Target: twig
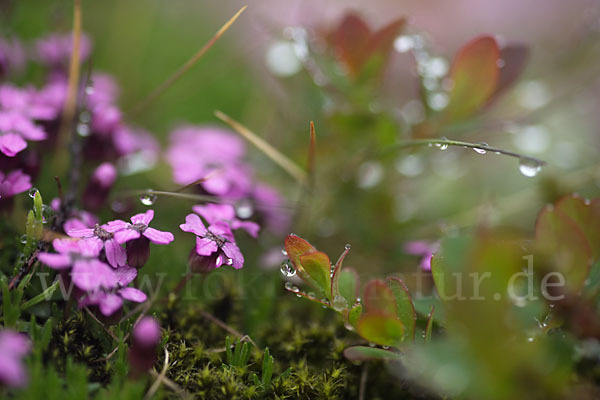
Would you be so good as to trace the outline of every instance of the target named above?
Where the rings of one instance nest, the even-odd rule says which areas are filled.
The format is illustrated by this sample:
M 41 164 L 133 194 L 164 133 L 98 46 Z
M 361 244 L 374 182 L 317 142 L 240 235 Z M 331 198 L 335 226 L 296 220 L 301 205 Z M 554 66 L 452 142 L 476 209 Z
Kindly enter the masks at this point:
M 169 354 L 166 348 L 164 349 L 165 353 L 165 360 L 162 371 L 161 371 L 160 375 L 157 376 L 157 378 L 144 397 L 145 400 L 147 400 L 151 399 L 159 388 L 164 379 L 169 366 Z
M 278 150 L 237 121 L 231 118 L 219 110 L 215 110 L 215 116 L 227 124 L 247 140 L 254 145 L 301 184 L 307 184 L 307 176 L 306 172 L 290 159 Z
M 244 6 L 218 30 L 214 36 L 196 53 L 174 73 L 156 88 L 143 100 L 131 109 L 130 116 L 138 113 L 153 101 L 189 70 L 193 67 L 196 62 L 212 47 L 215 43 L 230 27 L 246 8 L 248 6 Z
M 84 307 L 84 309 L 92 319 L 100 325 L 116 342 L 119 342 L 119 340 L 103 323 L 90 311 L 88 307 Z

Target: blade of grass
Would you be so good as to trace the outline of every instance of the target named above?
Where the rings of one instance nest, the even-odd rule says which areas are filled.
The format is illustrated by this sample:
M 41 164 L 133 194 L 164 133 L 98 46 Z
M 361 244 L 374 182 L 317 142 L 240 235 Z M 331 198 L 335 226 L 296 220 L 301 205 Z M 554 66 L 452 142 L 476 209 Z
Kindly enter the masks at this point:
M 307 166 L 309 181 L 310 188 L 314 187 L 315 172 L 316 164 L 316 135 L 315 130 L 314 123 L 312 120 L 310 123 L 310 138 L 309 149 L 307 159 Z
M 307 183 L 307 173 L 293 161 L 286 156 L 240 123 L 234 120 L 219 110 L 215 110 L 215 116 L 227 124 L 237 132 L 260 150 L 272 160 L 300 183 L 303 185 Z
M 129 114 L 134 115 L 138 113 L 152 102 L 195 65 L 198 61 L 216 42 L 231 26 L 235 21 L 248 6 L 243 6 L 235 15 L 226 22 L 204 46 L 189 59 L 176 71 L 151 92 L 150 94 L 130 110 Z

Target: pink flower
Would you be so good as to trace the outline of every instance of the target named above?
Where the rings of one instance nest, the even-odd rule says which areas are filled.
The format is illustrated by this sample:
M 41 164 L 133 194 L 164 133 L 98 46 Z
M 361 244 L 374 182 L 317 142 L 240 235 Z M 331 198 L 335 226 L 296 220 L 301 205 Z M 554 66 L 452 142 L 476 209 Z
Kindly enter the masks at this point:
M 65 68 L 68 64 L 73 48 L 73 36 L 71 32 L 66 34 L 53 34 L 41 39 L 38 39 L 35 44 L 35 58 L 40 62 L 48 66 Z M 80 43 L 80 60 L 85 61 L 89 56 L 91 52 L 91 41 L 86 35 L 82 35 Z
M 62 228 L 64 232 L 72 230 L 78 230 L 83 229 L 94 228 L 99 222 L 98 218 L 92 214 L 86 211 L 82 210 L 73 210 L 64 223 Z M 59 198 L 54 198 L 50 203 L 50 207 L 56 212 L 60 211 L 61 206 L 61 202 Z
M 251 167 L 242 161 L 245 151 L 245 146 L 242 140 L 233 133 L 218 128 L 197 126 L 185 126 L 174 131 L 171 135 L 171 144 L 167 152 L 167 158 L 173 169 L 174 181 L 179 184 L 189 184 L 200 179 L 206 179 L 200 184 L 202 188 L 209 193 L 221 196 L 240 198 L 250 193 L 252 180 Z
M 115 272 L 106 264 L 97 259 L 100 253 L 102 244 L 96 241 L 86 240 L 55 239 L 52 243 L 54 249 L 58 253 L 41 252 L 38 256 L 39 260 L 51 268 L 63 272 L 70 271 L 71 280 L 77 288 L 85 292 L 95 292 L 102 288 L 109 289 L 116 287 L 118 282 Z
M 5 329 L 0 332 L 0 384 L 13 387 L 22 387 L 26 386 L 28 379 L 26 371 L 22 361 L 23 357 L 31 351 L 31 341 L 23 334 L 18 333 L 11 330 Z
M 10 171 L 7 175 L 2 171 L 0 171 L 0 199 L 8 198 L 20 193 L 24 192 L 32 187 L 30 177 L 22 172 L 21 170 Z
M 119 244 L 127 243 L 127 260 L 129 265 L 136 268 L 141 268 L 147 261 L 150 252 L 149 243 L 160 244 L 168 244 L 175 239 L 172 233 L 148 227 L 154 216 L 154 211 L 150 209 L 143 213 L 137 214 L 131 217 L 131 223 L 119 220 L 110 221 L 107 225 L 108 229 L 113 232 L 115 241 Z
M 134 326 L 132 334 L 132 342 L 128 356 L 132 372 L 136 377 L 151 369 L 156 359 L 156 349 L 161 339 L 161 332 L 160 327 L 157 321 L 150 317 L 144 317 L 141 321 Z
M 224 222 L 217 222 L 206 228 L 197 214 L 188 214 L 186 217 L 186 223 L 179 226 L 185 232 L 190 232 L 196 234 L 196 242 L 195 253 L 200 256 L 205 260 L 210 260 L 213 268 L 217 268 L 224 264 L 231 265 L 236 269 L 243 268 L 244 258 L 239 248 L 235 242 L 235 239 L 228 224 Z
M 234 230 L 239 229 L 243 229 L 253 237 L 256 238 L 261 227 L 257 223 L 250 221 L 243 221 L 236 218 L 234 207 L 228 204 L 214 204 L 210 203 L 205 205 L 199 205 L 193 206 L 193 211 L 203 217 L 208 224 L 213 224 L 220 221 L 225 222 Z
M 126 261 L 126 254 L 125 249 L 114 239 L 114 232 L 120 229 L 120 227 L 107 225 L 97 225 L 93 228 L 77 229 L 68 230 L 66 234 L 72 237 L 81 238 L 85 241 L 91 242 L 95 246 L 99 247 L 100 249 L 104 248 L 107 261 L 114 268 L 125 265 Z
M 79 306 L 81 307 L 93 305 L 97 307 L 103 315 L 108 317 L 112 315 L 122 308 L 124 300 L 140 303 L 146 301 L 147 297 L 145 293 L 133 287 L 126 287 L 137 277 L 137 269 L 126 266 L 115 269 L 114 272 L 116 283 L 113 290 L 102 290 L 94 292 L 89 292 L 79 300 Z
M 424 271 L 431 271 L 431 259 L 434 253 L 439 252 L 439 243 L 433 243 L 425 241 L 412 241 L 404 243 L 404 249 L 406 253 L 413 255 L 422 256 L 420 266 Z
M 291 217 L 290 212 L 286 209 L 284 200 L 280 194 L 273 188 L 265 184 L 258 183 L 253 190 L 253 197 L 256 204 L 256 209 L 264 221 L 264 226 L 276 233 L 283 233 L 288 232 L 291 222 Z
M 83 194 L 82 199 L 85 208 L 92 211 L 99 211 L 105 204 L 117 176 L 117 169 L 110 163 L 107 162 L 103 163 L 95 169 L 89 182 Z

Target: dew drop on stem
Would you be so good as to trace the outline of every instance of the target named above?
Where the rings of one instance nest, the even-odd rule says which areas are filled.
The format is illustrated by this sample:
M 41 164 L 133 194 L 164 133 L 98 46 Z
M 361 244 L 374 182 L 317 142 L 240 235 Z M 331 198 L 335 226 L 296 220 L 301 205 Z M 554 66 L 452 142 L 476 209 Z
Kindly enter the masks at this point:
M 476 143 L 479 147 L 473 148 L 474 151 L 479 154 L 484 155 L 488 152 L 483 148 L 488 146 L 488 144 L 484 142 L 478 142 L 480 143 Z
M 154 194 L 148 193 L 144 194 L 143 193 L 140 197 L 140 201 L 143 205 L 148 206 L 152 206 L 155 202 L 157 198 L 158 197 Z
M 542 167 L 541 163 L 537 160 L 525 157 L 521 157 L 519 161 L 519 170 L 521 174 L 527 177 L 533 177 L 537 175 L 540 171 Z

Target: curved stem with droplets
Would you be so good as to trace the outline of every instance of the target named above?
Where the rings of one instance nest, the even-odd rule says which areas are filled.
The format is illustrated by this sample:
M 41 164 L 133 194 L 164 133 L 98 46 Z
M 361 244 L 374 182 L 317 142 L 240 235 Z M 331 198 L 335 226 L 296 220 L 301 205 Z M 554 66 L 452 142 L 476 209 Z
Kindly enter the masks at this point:
M 520 160 L 527 160 L 541 167 L 547 163 L 540 159 L 503 149 L 492 147 L 484 143 L 473 143 L 441 138 L 439 139 L 419 139 L 403 141 L 392 146 L 393 148 L 388 150 L 388 152 L 395 150 L 412 147 L 423 146 L 432 146 L 434 145 L 441 148 L 444 146 L 454 146 L 473 149 L 479 153 L 484 154 L 490 152 L 516 158 Z

